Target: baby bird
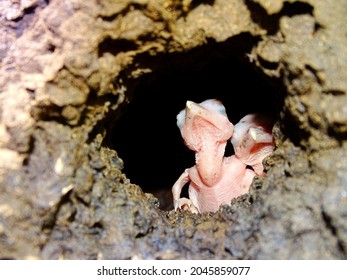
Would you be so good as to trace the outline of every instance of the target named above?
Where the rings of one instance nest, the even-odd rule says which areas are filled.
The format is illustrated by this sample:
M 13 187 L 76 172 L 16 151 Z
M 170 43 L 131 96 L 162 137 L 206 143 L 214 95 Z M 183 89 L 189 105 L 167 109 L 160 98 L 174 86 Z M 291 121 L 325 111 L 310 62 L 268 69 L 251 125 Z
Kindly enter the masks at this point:
M 232 137 L 231 142 L 234 148 L 235 156 L 247 165 L 252 167 L 256 174 L 261 176 L 265 176 L 262 162 L 264 158 L 272 152 L 274 148 L 274 145 L 272 133 L 272 125 L 273 125 L 271 120 L 259 114 L 249 114 L 242 118 L 234 127 L 234 132 Z
M 192 213 L 216 212 L 222 204 L 230 204 L 232 199 L 248 192 L 251 183 L 255 174 L 253 170 L 246 168 L 248 166 L 235 155 L 228 157 L 224 157 L 225 149 L 227 141 L 232 137 L 234 129 L 233 125 L 228 119 L 225 108 L 220 101 L 214 99 L 210 99 L 198 104 L 191 101 L 187 101 L 185 110 L 182 110 L 177 117 L 177 124 L 187 147 L 195 152 L 196 165 L 190 168 L 186 169 L 176 182 L 172 188 L 175 210 L 182 209 L 189 209 Z M 182 189 L 189 182 L 189 199 L 180 197 Z

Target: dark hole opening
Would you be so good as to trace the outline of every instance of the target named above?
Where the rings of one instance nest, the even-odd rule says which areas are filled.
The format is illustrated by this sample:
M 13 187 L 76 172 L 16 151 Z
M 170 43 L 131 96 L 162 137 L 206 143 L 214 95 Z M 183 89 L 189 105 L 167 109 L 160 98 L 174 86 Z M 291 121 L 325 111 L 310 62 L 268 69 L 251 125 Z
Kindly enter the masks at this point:
M 217 98 L 224 104 L 230 121 L 235 124 L 246 114 L 258 112 L 266 114 L 275 120 L 281 107 L 275 88 L 267 82 L 251 67 L 235 58 L 229 58 L 216 58 L 200 69 L 183 69 L 172 71 L 167 71 L 159 75 L 149 83 L 140 85 L 134 93 L 133 98 L 127 107 L 125 112 L 114 126 L 111 136 L 111 145 L 119 154 L 124 161 L 124 171 L 131 182 L 137 184 L 145 191 L 153 194 L 158 197 L 161 209 L 166 210 L 172 209 L 172 202 L 171 187 L 186 168 L 194 165 L 194 152 L 189 150 L 184 144 L 176 123 L 176 116 L 185 106 L 187 99 L 196 102 L 201 102 L 210 98 Z M 231 143 L 227 147 L 226 155 L 232 154 Z

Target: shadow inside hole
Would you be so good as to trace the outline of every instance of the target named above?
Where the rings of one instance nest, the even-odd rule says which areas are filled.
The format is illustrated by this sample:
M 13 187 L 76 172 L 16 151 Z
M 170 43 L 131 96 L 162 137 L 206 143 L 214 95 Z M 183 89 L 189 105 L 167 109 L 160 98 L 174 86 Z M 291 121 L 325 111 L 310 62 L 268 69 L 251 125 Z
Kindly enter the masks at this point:
M 179 130 L 176 125 L 176 116 L 185 106 L 187 100 L 198 102 L 212 98 L 220 99 L 225 106 L 230 121 L 235 124 L 246 114 L 257 112 L 265 114 L 275 119 L 279 109 L 275 89 L 267 83 L 250 67 L 241 63 L 236 59 L 231 58 L 227 59 L 216 59 L 199 70 L 179 70 L 163 73 L 150 83 L 138 87 L 126 111 L 115 125 L 111 135 L 111 144 L 117 151 L 124 162 L 124 171 L 131 182 L 140 185 L 144 192 L 149 192 L 158 197 L 161 209 L 166 210 L 173 209 L 171 187 L 186 168 L 192 167 L 195 163 L 194 152 L 189 150 L 184 144 Z M 230 156 L 233 152 L 230 142 L 227 147 L 226 156 Z

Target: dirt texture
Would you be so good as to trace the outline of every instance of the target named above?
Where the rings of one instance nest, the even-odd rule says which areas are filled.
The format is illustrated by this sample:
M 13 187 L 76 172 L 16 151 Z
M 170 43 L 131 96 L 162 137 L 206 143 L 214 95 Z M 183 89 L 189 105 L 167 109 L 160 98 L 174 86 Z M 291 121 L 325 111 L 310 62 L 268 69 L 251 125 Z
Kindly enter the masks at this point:
M 4 259 L 347 259 L 347 27 L 346 23 L 347 5 L 346 0 L 182 0 L 3 0 L 0 4 L 0 257 Z M 255 178 L 250 193 L 220 208 L 218 212 L 199 215 L 160 209 L 158 199 L 150 192 L 131 182 L 123 168 L 127 163 L 112 144 L 112 138 L 122 138 L 127 133 L 115 125 L 126 107 L 136 101 L 138 90 L 156 80 L 164 73 L 195 70 L 210 67 L 216 59 L 238 61 L 245 67 L 254 68 L 258 76 L 275 89 L 276 95 L 271 97 L 277 121 L 273 131 L 277 149 L 265 162 L 267 178 Z M 169 109 L 176 99 L 187 99 L 185 95 L 163 94 L 150 102 Z M 238 102 L 243 89 L 235 87 L 230 76 L 228 99 Z M 166 165 L 147 156 L 144 163 L 153 169 L 146 177 L 156 177 L 157 165 Z M 152 142 L 164 141 L 157 135 L 140 133 L 137 140 L 141 149 L 141 138 L 148 138 Z M 266 93 L 260 90 L 249 94 L 249 100 L 266 99 Z M 147 118 L 142 110 L 136 118 Z

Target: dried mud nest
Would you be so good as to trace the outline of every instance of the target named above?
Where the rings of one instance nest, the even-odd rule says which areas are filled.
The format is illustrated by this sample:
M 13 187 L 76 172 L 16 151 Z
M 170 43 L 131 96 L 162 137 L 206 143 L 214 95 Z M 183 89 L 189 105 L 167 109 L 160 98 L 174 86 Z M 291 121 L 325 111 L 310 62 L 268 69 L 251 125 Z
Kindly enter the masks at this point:
M 345 259 L 347 255 L 347 50 L 346 1 L 302 0 L 110 0 L 84 1 L 4 0 L 0 4 L 0 256 L 4 259 L 308 259 Z M 184 146 L 175 123 L 175 116 L 183 107 L 186 100 L 202 101 L 207 98 L 218 98 L 223 101 L 232 123 L 247 113 L 258 111 L 265 112 L 277 121 L 273 131 L 277 149 L 265 162 L 267 178 L 255 178 L 250 193 L 220 208 L 218 212 L 199 215 L 172 211 L 170 188 L 183 169 L 191 165 L 194 157 Z

